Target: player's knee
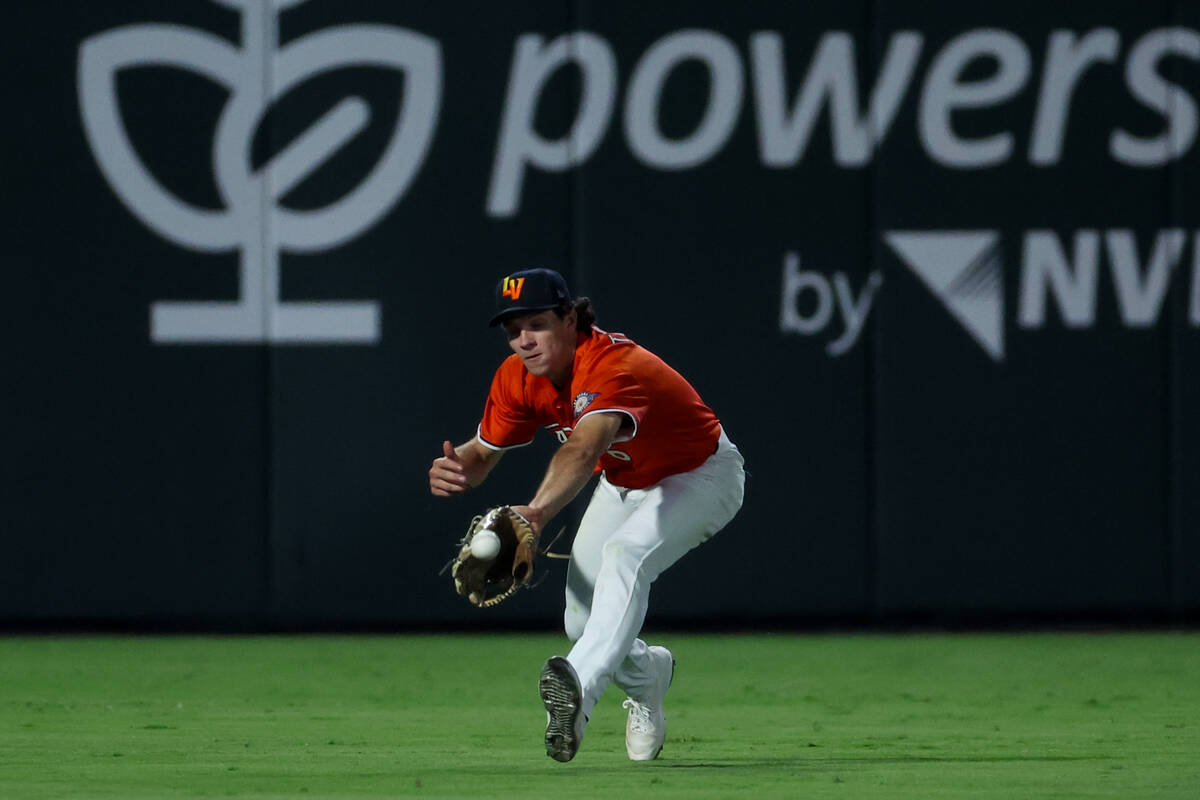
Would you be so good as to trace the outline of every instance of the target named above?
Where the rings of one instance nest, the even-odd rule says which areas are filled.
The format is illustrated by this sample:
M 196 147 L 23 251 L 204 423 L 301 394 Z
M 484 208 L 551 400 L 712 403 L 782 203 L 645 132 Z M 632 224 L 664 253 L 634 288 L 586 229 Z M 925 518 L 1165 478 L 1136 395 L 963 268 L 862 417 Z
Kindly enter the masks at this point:
M 568 599 L 564 615 L 564 627 L 566 635 L 570 641 L 575 642 L 582 636 L 588 617 L 588 610 L 575 600 Z

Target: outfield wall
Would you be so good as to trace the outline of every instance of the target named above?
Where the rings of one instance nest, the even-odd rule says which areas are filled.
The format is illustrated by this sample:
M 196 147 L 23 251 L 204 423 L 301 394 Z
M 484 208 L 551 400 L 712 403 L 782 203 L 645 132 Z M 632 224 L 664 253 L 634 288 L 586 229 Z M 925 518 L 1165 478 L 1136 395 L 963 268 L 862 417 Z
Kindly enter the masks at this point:
M 1200 101 L 1200 6 L 1186 1 L 963 4 L 958 2 L 399 3 L 382 0 L 83 2 L 10 6 L 4 153 L 8 347 L 3 349 L 7 432 L 0 509 L 0 620 L 24 623 L 104 622 L 268 626 L 405 625 L 555 619 L 562 574 L 495 611 L 470 610 L 437 573 L 471 515 L 492 503 L 527 500 L 554 445 L 551 438 L 509 455 L 493 480 L 465 499 L 431 499 L 425 473 L 442 440 L 471 437 L 504 342 L 486 327 L 494 279 L 526 265 L 558 266 L 597 305 L 601 326 L 625 332 L 678 366 L 718 412 L 752 472 L 744 511 L 726 531 L 662 578 L 653 602 L 655 620 L 707 621 L 1194 617 L 1200 609 Z

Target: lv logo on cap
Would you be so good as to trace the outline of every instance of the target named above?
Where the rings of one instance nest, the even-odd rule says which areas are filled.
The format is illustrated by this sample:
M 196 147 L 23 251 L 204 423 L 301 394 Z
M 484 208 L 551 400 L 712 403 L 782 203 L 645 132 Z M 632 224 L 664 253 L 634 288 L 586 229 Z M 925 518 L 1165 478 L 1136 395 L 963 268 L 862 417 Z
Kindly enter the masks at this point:
M 503 281 L 502 296 L 509 297 L 514 301 L 519 299 L 525 281 L 524 277 L 514 279 L 507 277 Z

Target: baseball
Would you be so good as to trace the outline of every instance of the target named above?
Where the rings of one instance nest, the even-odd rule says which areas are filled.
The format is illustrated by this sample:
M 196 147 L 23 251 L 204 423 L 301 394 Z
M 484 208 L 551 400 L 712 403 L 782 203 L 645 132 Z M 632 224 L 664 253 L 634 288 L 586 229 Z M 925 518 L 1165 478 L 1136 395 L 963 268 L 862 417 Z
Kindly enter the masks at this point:
M 481 560 L 490 560 L 495 558 L 500 551 L 501 545 L 499 538 L 494 531 L 484 529 L 475 534 L 471 539 L 470 548 L 473 556 Z

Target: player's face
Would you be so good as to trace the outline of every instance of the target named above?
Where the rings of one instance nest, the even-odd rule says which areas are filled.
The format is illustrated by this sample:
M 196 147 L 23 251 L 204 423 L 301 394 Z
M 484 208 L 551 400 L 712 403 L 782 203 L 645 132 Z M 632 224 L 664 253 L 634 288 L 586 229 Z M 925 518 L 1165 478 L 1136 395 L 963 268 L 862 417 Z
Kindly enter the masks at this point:
M 573 310 L 560 319 L 555 311 L 548 310 L 514 318 L 504 322 L 503 326 L 510 347 L 521 359 L 528 371 L 533 375 L 548 377 L 561 388 L 569 377 L 573 365 L 576 342 L 576 316 Z

